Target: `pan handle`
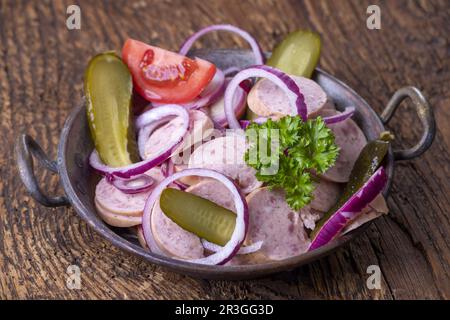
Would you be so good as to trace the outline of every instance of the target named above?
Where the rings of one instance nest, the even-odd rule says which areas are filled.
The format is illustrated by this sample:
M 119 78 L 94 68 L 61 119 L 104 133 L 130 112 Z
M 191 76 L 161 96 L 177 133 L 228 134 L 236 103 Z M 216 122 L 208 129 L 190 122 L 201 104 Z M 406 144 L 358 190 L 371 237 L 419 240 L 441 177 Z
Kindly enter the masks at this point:
M 34 167 L 33 156 L 47 169 L 55 173 L 58 173 L 57 165 L 55 161 L 50 160 L 36 141 L 28 135 L 23 134 L 18 137 L 15 148 L 17 165 L 21 179 L 31 196 L 40 203 L 48 207 L 53 207 L 66 206 L 70 204 L 69 200 L 64 196 L 48 196 L 44 194 L 38 184 L 34 171 Z
M 421 91 L 414 87 L 410 86 L 408 87 L 404 87 L 396 91 L 382 113 L 380 117 L 384 125 L 388 124 L 390 120 L 403 100 L 407 98 L 411 99 L 415 107 L 420 120 L 424 129 L 423 134 L 419 142 L 414 146 L 408 149 L 398 150 L 394 151 L 394 156 L 395 160 L 408 160 L 416 158 L 425 152 L 431 145 L 434 139 L 436 132 L 436 126 L 432 108 L 430 106 Z

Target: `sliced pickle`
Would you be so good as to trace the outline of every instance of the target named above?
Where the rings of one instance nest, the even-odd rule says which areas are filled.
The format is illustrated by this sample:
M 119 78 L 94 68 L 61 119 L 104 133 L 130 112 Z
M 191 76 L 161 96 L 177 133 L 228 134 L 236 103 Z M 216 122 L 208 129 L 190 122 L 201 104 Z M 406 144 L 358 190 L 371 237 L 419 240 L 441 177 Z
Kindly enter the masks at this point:
M 105 52 L 92 58 L 89 63 L 85 73 L 84 87 L 86 97 L 87 117 L 92 137 L 97 151 L 102 161 L 109 166 L 116 167 L 128 165 L 138 160 L 136 142 L 132 119 L 131 107 L 132 103 L 132 80 L 131 75 L 127 67 L 117 55 L 113 52 Z
M 379 138 L 369 142 L 362 150 L 351 172 L 349 180 L 345 186 L 344 191 L 334 206 L 327 212 L 324 215 L 316 224 L 315 228 L 311 234 L 312 239 L 315 235 L 337 210 L 341 207 L 359 190 L 363 187 L 363 186 L 381 165 L 389 149 L 390 144 L 394 137 L 390 132 L 385 131 L 381 133 Z
M 288 74 L 310 78 L 320 58 L 321 46 L 321 39 L 319 34 L 308 30 L 297 30 L 287 35 L 282 42 L 279 43 L 272 52 L 272 56 L 267 60 L 267 65 L 277 68 Z
M 196 235 L 213 243 L 223 246 L 228 242 L 235 228 L 236 214 L 233 212 L 208 200 L 190 193 L 171 188 L 167 188 L 162 193 L 160 199 L 160 206 L 165 215 L 167 216 L 182 228 Z

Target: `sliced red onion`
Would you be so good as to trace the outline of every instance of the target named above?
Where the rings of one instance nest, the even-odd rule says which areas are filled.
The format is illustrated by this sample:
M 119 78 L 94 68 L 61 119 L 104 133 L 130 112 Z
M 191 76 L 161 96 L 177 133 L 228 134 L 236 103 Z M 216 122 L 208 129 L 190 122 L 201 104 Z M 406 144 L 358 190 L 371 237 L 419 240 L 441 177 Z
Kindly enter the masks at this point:
M 153 108 L 141 114 L 135 121 L 136 129 L 140 129 L 159 120 L 171 118 L 177 116 L 184 118 L 187 116 L 189 117 L 188 112 L 181 105 L 175 104 L 166 104 L 158 107 Z
M 171 156 L 172 152 L 182 143 L 183 139 L 189 128 L 190 120 L 188 112 L 182 107 L 178 105 L 168 105 L 162 107 L 151 109 L 140 116 L 137 120 L 137 126 L 141 128 L 171 116 L 180 116 L 183 120 L 183 126 L 178 137 L 172 143 L 167 145 L 167 148 L 162 150 L 154 157 L 129 165 L 121 167 L 111 167 L 104 164 L 101 160 L 96 150 L 91 153 L 89 160 L 90 165 L 96 170 L 102 174 L 110 177 L 112 176 L 124 178 L 128 178 L 142 174 L 154 167 L 159 165 Z
M 205 169 L 186 169 L 176 173 L 160 182 L 151 193 L 145 205 L 142 220 L 142 225 L 146 241 L 153 252 L 162 253 L 161 249 L 157 245 L 154 239 L 151 227 L 151 217 L 154 205 L 159 198 L 162 191 L 173 182 L 183 177 L 190 176 L 196 176 L 212 178 L 217 180 L 224 184 L 231 193 L 233 197 L 236 210 L 236 219 L 235 228 L 228 243 L 217 252 L 205 258 L 190 260 L 189 261 L 195 263 L 213 265 L 220 265 L 229 261 L 239 250 L 245 238 L 248 228 L 248 207 L 244 196 L 236 186 L 233 181 L 224 175 L 213 170 Z
M 145 149 L 146 143 L 151 134 L 159 127 L 173 118 L 171 117 L 166 117 L 164 118 L 156 121 L 145 126 L 138 131 L 138 135 L 137 139 L 139 155 L 140 155 L 141 159 L 145 159 Z
M 251 122 L 251 120 L 239 120 L 240 127 L 245 130 L 250 124 Z
M 189 186 L 186 184 L 178 181 L 174 181 L 174 183 L 179 189 L 183 191 L 187 189 Z
M 255 77 L 268 79 L 281 88 L 287 96 L 292 108 L 291 115 L 299 115 L 305 122 L 307 119 L 307 109 L 304 97 L 295 81 L 286 74 L 279 70 L 268 66 L 253 66 L 239 72 L 229 83 L 225 91 L 224 103 L 225 105 L 225 112 L 229 126 L 233 129 L 241 129 L 240 125 L 235 115 L 233 107 L 233 98 L 236 91 L 241 82 L 244 80 Z
M 124 193 L 129 194 L 134 194 L 143 192 L 148 190 L 153 187 L 154 179 L 146 174 L 135 176 L 130 179 L 124 179 L 117 177 L 111 178 L 113 179 L 108 179 L 112 185 Z
M 237 255 L 251 254 L 257 251 L 262 247 L 263 241 L 258 241 L 250 245 L 241 247 L 237 253 Z M 223 247 L 214 243 L 212 243 L 204 239 L 201 239 L 203 247 L 209 251 L 213 252 L 217 252 L 223 249 Z
M 225 88 L 225 75 L 220 69 L 216 68 L 216 72 L 214 77 L 208 85 L 197 98 L 192 101 L 188 103 L 180 104 L 185 108 L 190 110 L 195 108 L 196 110 L 209 105 L 215 102 L 223 95 Z M 164 104 L 158 103 L 153 103 L 153 106 L 156 107 L 164 106 Z
M 353 107 L 347 107 L 343 112 L 336 115 L 325 117 L 323 117 L 324 122 L 327 124 L 331 124 L 340 122 L 345 120 L 349 118 L 354 114 L 355 110 L 355 108 Z
M 175 172 L 175 165 L 171 158 L 168 158 L 161 166 L 161 171 L 164 177 L 166 178 L 174 174 Z M 189 187 L 187 184 L 183 183 L 180 181 L 175 181 L 174 180 L 173 185 L 177 186 L 180 190 L 184 190 L 183 191 Z
M 214 31 L 226 31 L 236 33 L 248 42 L 255 56 L 255 64 L 259 65 L 263 65 L 265 61 L 264 55 L 259 45 L 255 39 L 247 32 L 235 26 L 226 24 L 222 24 L 218 25 L 212 25 L 199 30 L 184 41 L 179 51 L 180 55 L 187 55 L 192 46 L 199 38 L 208 33 Z
M 171 175 L 173 174 L 173 167 L 170 166 L 171 160 L 170 162 L 170 158 L 163 163 L 162 163 L 160 168 L 162 175 L 166 178 Z
M 224 127 L 228 124 L 225 112 L 224 98 L 222 98 L 219 100 L 209 108 L 209 115 L 215 125 L 219 127 Z M 235 93 L 233 97 L 233 107 L 235 115 L 243 114 L 245 112 L 247 96 L 247 92 L 244 89 L 242 84 L 238 86 Z M 229 82 L 227 79 L 226 84 L 228 87 Z M 247 81 L 242 82 L 246 83 Z
M 253 85 L 253 82 L 250 80 L 244 80 L 246 81 L 242 81 L 239 85 L 247 94 L 249 93 Z M 226 78 L 231 81 L 232 77 L 230 78 Z
M 359 190 L 348 199 L 343 206 L 338 209 L 320 228 L 317 232 L 314 232 L 315 235 L 308 250 L 309 251 L 316 249 L 328 243 L 341 233 L 343 229 L 348 223 L 350 221 L 359 215 L 364 208 L 382 191 L 387 182 L 387 176 L 384 168 L 380 167 Z

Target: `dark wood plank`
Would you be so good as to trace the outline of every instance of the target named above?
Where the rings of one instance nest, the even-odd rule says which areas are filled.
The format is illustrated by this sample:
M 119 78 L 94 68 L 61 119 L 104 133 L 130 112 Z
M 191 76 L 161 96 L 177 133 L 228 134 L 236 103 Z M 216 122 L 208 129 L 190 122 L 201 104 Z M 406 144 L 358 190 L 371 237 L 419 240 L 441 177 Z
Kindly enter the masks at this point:
M 231 1 L 77 1 L 82 11 L 82 30 L 70 32 L 65 26 L 66 8 L 72 1 L 0 1 L 0 132 L 2 139 L 0 169 L 0 298 L 131 298 L 146 299 L 185 298 L 189 299 L 204 298 L 243 299 L 247 298 L 392 299 L 417 298 L 450 298 L 449 208 L 449 163 L 450 47 L 448 35 L 450 7 L 446 1 L 381 1 L 382 30 L 366 29 L 366 11 L 369 1 L 301 1 L 287 0 Z M 322 33 L 324 46 L 321 66 L 350 85 L 380 112 L 394 91 L 404 85 L 415 85 L 424 91 L 434 109 L 438 126 L 436 141 L 428 152 L 419 159 L 398 164 L 389 202 L 391 213 L 380 219 L 362 236 L 350 245 L 331 256 L 291 272 L 260 280 L 234 282 L 198 280 L 175 274 L 151 265 L 116 249 L 96 234 L 69 209 L 48 209 L 37 204 L 25 193 L 15 169 L 12 147 L 18 133 L 27 132 L 37 139 L 51 156 L 55 155 L 60 130 L 69 111 L 81 100 L 83 70 L 90 57 L 97 52 L 112 49 L 119 50 L 127 36 L 175 50 L 186 36 L 202 26 L 224 22 L 238 25 L 255 35 L 264 49 L 269 50 L 288 32 L 297 28 L 311 28 Z M 398 137 L 397 146 L 413 145 L 422 131 L 411 106 L 406 103 L 389 125 Z M 246 43 L 233 35 L 215 34 L 204 38 L 199 46 L 245 47 Z M 82 290 L 69 290 L 66 286 L 66 268 L 73 263 L 79 265 L 82 273 Z M 382 290 L 370 290 L 366 288 L 367 267 L 373 264 L 379 265 L 382 271 Z M 60 192 L 57 176 L 42 172 L 39 179 L 49 193 Z

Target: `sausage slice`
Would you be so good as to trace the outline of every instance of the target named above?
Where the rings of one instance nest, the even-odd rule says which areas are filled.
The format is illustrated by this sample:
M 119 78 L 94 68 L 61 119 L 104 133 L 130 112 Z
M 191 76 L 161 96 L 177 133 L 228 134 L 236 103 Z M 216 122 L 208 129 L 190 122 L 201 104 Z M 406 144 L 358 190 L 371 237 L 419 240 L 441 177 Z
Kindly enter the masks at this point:
M 311 201 L 310 206 L 313 209 L 323 212 L 327 212 L 337 201 L 341 192 L 341 187 L 336 183 L 331 182 L 323 179 L 321 179 L 316 185 L 315 191 L 314 189 L 313 194 L 314 199 Z
M 135 226 L 141 224 L 142 220 L 140 216 L 133 216 L 123 215 L 111 212 L 102 207 L 96 200 L 95 202 L 94 200 L 97 211 L 98 214 L 103 221 L 112 226 L 119 227 L 130 227 Z
M 334 166 L 332 167 L 322 175 L 324 179 L 340 183 L 344 183 L 348 181 L 352 169 L 361 151 L 367 143 L 367 139 L 362 131 L 352 119 L 347 119 L 338 123 L 328 125 L 335 135 L 335 142 L 340 148 L 339 155 Z M 335 112 L 323 111 L 324 116 L 337 114 Z
M 151 190 L 145 192 L 134 194 L 126 194 L 116 188 L 105 179 L 107 178 L 102 178 L 96 186 L 95 196 L 95 200 L 98 205 L 100 205 L 103 210 L 113 214 L 138 217 L 142 216 L 143 209 L 146 201 L 151 191 Z M 159 168 L 155 167 L 145 173 L 155 179 L 154 184 L 155 185 L 164 179 Z
M 192 233 L 183 229 L 164 214 L 159 205 L 158 201 L 153 208 L 151 220 L 151 227 L 154 238 L 159 247 L 169 256 L 184 259 L 195 259 L 204 257 L 204 250 L 199 237 Z
M 176 117 L 154 131 L 150 136 L 145 143 L 144 154 L 145 159 L 153 158 L 159 154 L 161 150 L 166 149 L 168 144 L 174 143 L 176 138 L 178 137 L 182 129 L 183 121 L 180 117 Z M 191 123 L 189 133 L 185 135 L 182 144 L 173 152 L 176 154 L 185 150 L 191 146 L 202 141 L 204 139 L 213 133 L 213 122 L 204 112 L 197 110 L 190 110 L 189 113 Z
M 286 115 L 291 115 L 292 110 L 288 100 L 284 92 L 276 85 L 271 81 L 267 79 L 262 79 L 250 90 L 247 101 L 249 107 L 252 112 L 263 117 L 270 117 L 279 118 Z M 291 76 L 299 87 L 301 92 L 304 96 L 306 105 L 307 105 L 308 115 L 312 117 L 318 113 L 325 105 L 327 101 L 327 96 L 324 90 L 314 81 L 307 78 L 295 76 Z
M 207 142 L 196 149 L 191 156 L 189 160 L 188 168 L 205 168 L 215 170 L 224 174 L 237 182 L 242 189 L 243 192 L 248 193 L 262 185 L 262 183 L 256 179 L 255 175 L 256 171 L 245 164 L 244 156 L 246 149 L 246 142 L 244 136 L 236 134 L 231 134 L 226 136 L 217 138 Z
M 270 260 L 280 260 L 301 254 L 307 251 L 310 241 L 305 231 L 303 223 L 298 213 L 293 211 L 286 202 L 284 193 L 278 189 L 270 190 L 266 187 L 255 190 L 247 196 L 249 212 L 249 228 L 246 240 L 252 243 L 260 240 L 264 241 L 260 251 Z

